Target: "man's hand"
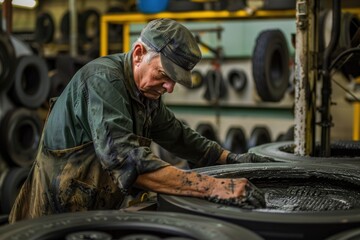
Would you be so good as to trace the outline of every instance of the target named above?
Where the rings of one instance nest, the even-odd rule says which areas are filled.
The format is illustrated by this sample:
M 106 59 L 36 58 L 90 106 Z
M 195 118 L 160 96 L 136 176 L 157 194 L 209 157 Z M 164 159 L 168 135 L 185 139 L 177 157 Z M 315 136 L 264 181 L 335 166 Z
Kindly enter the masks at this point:
M 260 156 L 253 153 L 237 154 L 233 153 L 229 153 L 226 159 L 226 163 L 228 164 L 245 163 L 259 163 L 272 162 L 276 162 L 274 158 Z
M 262 208 L 266 207 L 266 203 L 264 193 L 245 178 L 238 179 L 216 179 L 212 194 L 208 197 L 206 199 L 213 202 L 227 205 L 238 206 L 244 208 L 251 209 L 258 208 Z

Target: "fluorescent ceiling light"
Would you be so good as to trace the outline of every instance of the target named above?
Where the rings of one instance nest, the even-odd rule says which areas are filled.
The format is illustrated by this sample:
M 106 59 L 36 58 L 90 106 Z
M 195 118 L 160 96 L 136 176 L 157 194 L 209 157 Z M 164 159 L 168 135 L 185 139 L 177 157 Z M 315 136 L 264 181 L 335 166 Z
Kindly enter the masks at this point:
M 34 8 L 35 7 L 37 3 L 36 0 L 12 0 L 12 4 L 15 6 L 30 8 Z M 4 1 L 5 0 L 0 0 L 0 3 L 3 3 Z

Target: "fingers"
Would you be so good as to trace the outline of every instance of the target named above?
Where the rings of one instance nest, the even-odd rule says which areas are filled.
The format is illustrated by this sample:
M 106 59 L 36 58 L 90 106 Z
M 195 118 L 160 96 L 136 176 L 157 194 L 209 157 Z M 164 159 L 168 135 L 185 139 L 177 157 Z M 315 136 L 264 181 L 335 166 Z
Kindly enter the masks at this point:
M 231 179 L 231 181 L 237 182 L 240 186 L 240 188 L 238 192 L 239 196 L 231 195 L 233 196 L 223 196 L 221 197 L 218 195 L 207 197 L 206 199 L 212 202 L 221 204 L 226 205 L 241 207 L 241 208 L 248 209 L 264 208 L 266 207 L 266 203 L 264 193 L 258 188 L 250 182 L 248 180 L 244 179 Z M 244 186 L 244 180 L 245 180 L 246 184 Z
M 248 203 L 251 207 L 256 208 L 262 208 L 266 207 L 265 195 L 264 194 L 262 191 L 250 182 L 248 180 L 248 182 L 245 187 L 246 192 L 245 203 Z
M 253 153 L 235 154 L 231 153 L 228 157 L 227 163 L 258 163 L 271 162 L 275 162 L 275 160 L 273 158 L 257 155 Z

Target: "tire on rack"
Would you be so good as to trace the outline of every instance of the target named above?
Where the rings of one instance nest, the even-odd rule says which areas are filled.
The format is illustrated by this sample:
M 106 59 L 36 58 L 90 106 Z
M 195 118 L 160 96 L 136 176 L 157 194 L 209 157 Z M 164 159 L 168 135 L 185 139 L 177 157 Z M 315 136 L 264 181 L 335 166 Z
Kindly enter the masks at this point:
M 289 68 L 289 54 L 287 41 L 282 31 L 278 29 L 263 30 L 257 37 L 252 59 L 252 66 L 253 76 L 258 94 L 263 101 L 278 102 L 284 97 L 286 91 L 289 86 L 290 69 Z
M 360 165 L 360 158 L 359 154 L 360 150 L 360 142 L 354 141 L 340 141 L 332 142 L 330 146 L 331 152 L 332 157 L 321 157 L 299 156 L 295 154 L 294 155 L 295 145 L 293 141 L 286 141 L 282 142 L 270 143 L 254 147 L 249 149 L 249 152 L 254 153 L 257 155 L 270 157 L 280 162 L 312 163 L 321 164 L 328 164 L 354 165 Z M 316 146 L 315 152 L 315 156 L 318 156 L 319 146 Z
M 294 137 L 295 125 L 294 125 L 290 127 L 289 128 L 286 132 L 287 133 L 283 133 L 279 134 L 279 135 L 276 140 L 277 142 L 286 141 L 294 141 Z
M 64 74 L 63 73 L 56 70 L 53 70 L 49 72 L 50 88 L 48 99 L 60 96 L 60 95 L 68 83 L 69 81 L 69 77 Z
M 17 196 L 19 192 L 29 173 L 29 169 L 28 168 L 24 168 L 14 167 L 16 168 L 11 168 L 7 171 L 2 174 L 6 174 L 6 175 L 1 186 L 0 187 L 0 193 L 1 191 L 0 198 L 0 213 L 3 214 L 9 214 Z
M 223 147 L 228 150 L 234 153 L 240 154 L 248 152 L 247 151 L 247 142 L 246 138 L 245 133 L 242 127 L 232 127 L 227 131 Z
M 228 74 L 228 81 L 230 85 L 235 91 L 239 93 L 243 91 L 245 89 L 248 80 L 245 71 L 236 69 L 232 69 Z
M 53 41 L 55 30 L 55 25 L 54 20 L 51 14 L 46 12 L 44 12 L 39 14 L 36 19 L 35 38 L 36 42 L 41 43 L 49 43 Z
M 252 131 L 250 135 L 250 137 L 248 141 L 248 149 L 264 144 L 271 142 L 271 136 L 268 127 L 264 126 L 255 126 Z
M 12 84 L 13 80 L 12 76 L 15 70 L 15 58 L 16 60 L 15 54 L 15 50 L 13 45 L 8 34 L 0 30 L 0 92 L 6 92 Z
M 14 166 L 27 167 L 31 165 L 36 156 L 37 150 L 41 135 L 42 127 L 43 125 L 40 118 L 37 113 L 37 112 L 29 110 L 25 108 L 16 108 L 16 109 L 8 111 L 2 120 L 0 128 L 0 140 L 2 148 L 1 149 L 4 156 L 6 156 L 5 160 L 7 161 L 10 166 Z
M 211 123 L 199 123 L 197 127 L 196 126 L 196 130 L 199 134 L 208 139 L 214 141 L 218 143 L 220 142 L 218 138 L 215 130 Z
M 137 211 L 116 210 L 112 211 L 91 211 L 72 213 L 67 213 L 45 216 L 35 219 L 22 221 L 6 226 L 0 227 L 0 233 L 2 240 L 19 239 L 35 240 L 40 239 L 46 240 L 57 239 L 69 239 L 71 235 L 78 238 L 72 238 L 73 239 L 176 239 L 213 240 L 231 240 L 236 239 L 240 235 L 243 239 L 252 240 L 262 240 L 260 236 L 242 227 L 226 222 L 215 220 L 211 218 L 179 213 L 174 213 L 145 211 L 135 212 Z M 106 238 L 90 238 L 92 234 Z
M 222 72 L 211 69 L 206 74 L 205 79 L 206 89 L 203 95 L 204 98 L 209 101 L 216 101 L 220 99 L 224 99 L 227 95 L 227 87 L 224 80 L 222 73 Z
M 360 186 L 360 169 L 337 165 L 289 163 L 260 163 L 256 164 L 237 164 L 216 166 L 194 169 L 199 173 L 221 178 L 247 178 L 264 193 L 267 207 L 259 209 L 252 209 L 239 207 L 207 201 L 199 198 L 175 196 L 158 194 L 158 211 L 164 211 L 181 212 L 195 214 L 227 221 L 248 228 L 268 240 L 293 239 L 322 239 L 339 232 L 359 226 L 360 222 L 360 194 L 358 190 Z
M 28 108 L 35 109 L 41 106 L 47 99 L 49 93 L 50 87 L 50 82 L 48 76 L 48 70 L 47 65 L 45 61 L 42 57 L 34 55 L 30 55 L 28 56 L 22 56 L 17 59 L 16 67 L 16 71 L 13 77 L 13 84 L 9 92 L 10 98 L 17 104 Z
M 85 43 L 89 43 L 98 38 L 99 38 L 100 30 L 100 14 L 97 10 L 93 9 L 88 9 L 83 12 L 82 12 L 80 16 L 79 31 L 79 36 L 81 40 Z

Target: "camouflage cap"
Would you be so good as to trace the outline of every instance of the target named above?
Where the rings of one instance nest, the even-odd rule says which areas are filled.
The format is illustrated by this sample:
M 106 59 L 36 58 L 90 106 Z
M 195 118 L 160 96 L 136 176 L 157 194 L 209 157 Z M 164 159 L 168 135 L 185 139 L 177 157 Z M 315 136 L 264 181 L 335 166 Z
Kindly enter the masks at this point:
M 188 87 L 192 87 L 191 71 L 200 60 L 201 58 L 201 52 L 194 36 L 186 27 L 171 19 L 161 18 L 163 19 L 157 19 L 149 22 L 146 27 L 142 30 L 140 39 L 151 48 L 160 53 L 161 63 L 167 75 L 176 82 Z

